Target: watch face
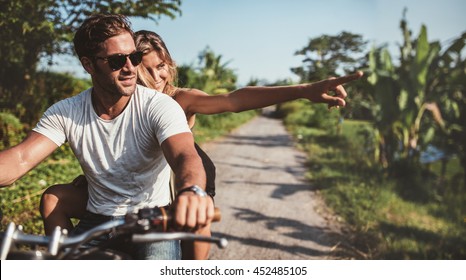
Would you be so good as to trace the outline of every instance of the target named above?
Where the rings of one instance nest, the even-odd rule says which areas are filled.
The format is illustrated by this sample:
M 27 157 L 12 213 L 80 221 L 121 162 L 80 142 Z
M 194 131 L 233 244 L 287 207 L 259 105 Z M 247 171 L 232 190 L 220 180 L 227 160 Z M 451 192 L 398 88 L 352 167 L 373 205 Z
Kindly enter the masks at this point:
M 181 189 L 178 193 L 178 195 L 182 193 L 187 191 L 191 191 L 202 197 L 208 196 L 207 195 L 207 194 L 203 189 L 196 185 L 194 185 L 189 187 Z
M 203 197 L 207 195 L 205 191 L 203 189 L 196 185 L 194 185 L 190 187 L 196 194 Z

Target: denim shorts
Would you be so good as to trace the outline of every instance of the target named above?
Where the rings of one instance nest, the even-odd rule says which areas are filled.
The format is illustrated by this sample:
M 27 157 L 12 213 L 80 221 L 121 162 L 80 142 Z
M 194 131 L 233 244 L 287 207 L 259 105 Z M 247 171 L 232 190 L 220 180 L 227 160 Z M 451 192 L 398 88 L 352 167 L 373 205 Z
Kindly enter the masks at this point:
M 150 243 L 132 243 L 126 238 L 115 238 L 110 235 L 112 234 L 107 234 L 91 241 L 84 246 L 87 247 L 97 247 L 102 245 L 107 242 L 109 245 L 108 249 L 114 250 L 118 252 L 122 252 L 127 255 L 132 259 L 149 260 L 181 260 L 181 248 L 179 240 L 174 240 Z M 70 234 L 75 235 L 81 234 L 90 229 L 108 221 L 122 219 L 124 219 L 124 216 L 106 216 L 92 213 L 88 211 Z

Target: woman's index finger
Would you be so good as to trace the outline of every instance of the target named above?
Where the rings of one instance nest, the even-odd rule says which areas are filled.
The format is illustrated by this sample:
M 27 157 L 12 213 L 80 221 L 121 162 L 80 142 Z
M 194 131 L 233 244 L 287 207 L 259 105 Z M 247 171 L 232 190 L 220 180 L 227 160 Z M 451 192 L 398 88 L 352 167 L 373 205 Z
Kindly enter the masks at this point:
M 331 83 L 335 86 L 341 85 L 359 79 L 363 76 L 363 72 L 362 71 L 358 71 L 352 74 L 340 77 L 330 80 Z

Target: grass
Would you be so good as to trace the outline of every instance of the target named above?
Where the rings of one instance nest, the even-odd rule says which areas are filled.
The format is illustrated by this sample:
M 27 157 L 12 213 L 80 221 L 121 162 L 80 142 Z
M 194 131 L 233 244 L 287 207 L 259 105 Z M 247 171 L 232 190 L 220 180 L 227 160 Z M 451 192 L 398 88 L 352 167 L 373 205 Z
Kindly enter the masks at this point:
M 308 155 L 308 178 L 314 187 L 320 191 L 327 203 L 348 225 L 346 248 L 354 249 L 356 258 L 379 259 L 464 259 L 466 255 L 466 195 L 463 186 L 461 170 L 456 159 L 449 161 L 446 178 L 439 179 L 440 167 L 438 163 L 427 166 L 412 166 L 400 165 L 390 172 L 379 167 L 373 158 L 373 143 L 370 123 L 359 121 L 345 120 L 340 127 L 315 128 L 287 123 L 287 127 L 295 137 L 300 146 Z M 293 111 L 293 118 L 298 119 L 302 111 Z

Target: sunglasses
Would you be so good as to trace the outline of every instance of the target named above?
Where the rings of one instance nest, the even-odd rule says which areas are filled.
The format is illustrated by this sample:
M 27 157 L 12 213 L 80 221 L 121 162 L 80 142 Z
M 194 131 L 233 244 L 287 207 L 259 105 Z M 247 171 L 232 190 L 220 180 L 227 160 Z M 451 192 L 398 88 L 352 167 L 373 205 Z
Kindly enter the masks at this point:
M 143 54 L 143 52 L 139 51 L 137 51 L 130 54 L 117 54 L 105 57 L 94 57 L 97 59 L 101 59 L 105 61 L 108 61 L 110 68 L 114 71 L 121 70 L 119 69 L 123 68 L 126 63 L 128 56 L 133 66 L 136 66 L 140 64 L 142 60 Z

